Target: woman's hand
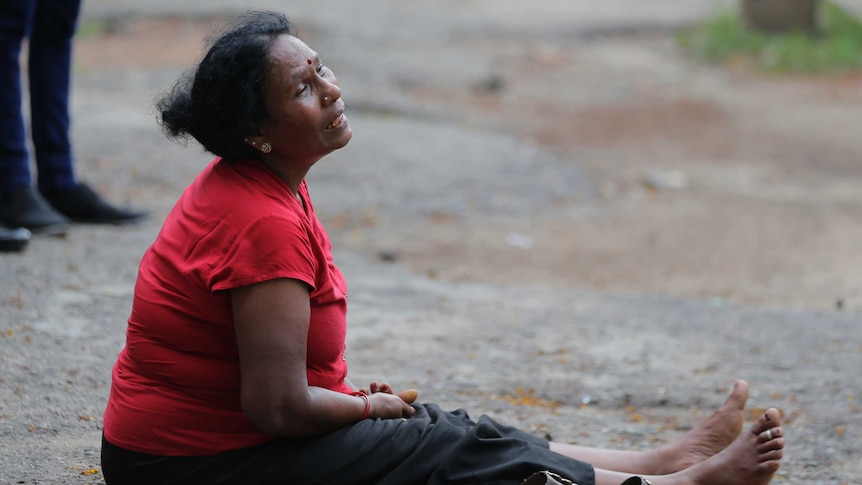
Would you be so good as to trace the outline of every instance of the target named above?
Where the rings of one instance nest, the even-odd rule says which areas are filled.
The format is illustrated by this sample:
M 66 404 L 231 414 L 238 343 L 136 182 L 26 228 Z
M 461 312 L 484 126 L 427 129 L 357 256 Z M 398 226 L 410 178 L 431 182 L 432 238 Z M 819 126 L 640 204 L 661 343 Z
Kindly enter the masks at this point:
M 380 383 L 376 381 L 372 381 L 368 387 L 362 387 L 358 391 L 368 395 L 381 392 L 389 394 L 393 394 L 393 391 L 391 387 L 388 383 Z
M 409 405 L 415 401 L 419 392 L 413 389 L 409 389 L 395 395 L 391 386 L 387 383 L 380 383 L 377 381 L 372 381 L 367 388 L 363 387 L 358 390 L 369 397 L 371 407 L 369 413 L 369 417 L 386 419 L 399 418 L 408 418 L 413 416 L 416 410 Z
M 402 418 L 411 418 L 415 413 L 415 409 L 412 407 L 400 397 L 392 394 L 390 389 L 389 393 L 381 391 L 367 395 L 370 403 L 370 408 L 368 417 L 373 418 L 389 419 Z
M 363 387 L 358 390 L 367 395 L 378 393 L 394 394 L 394 393 L 391 387 L 388 383 L 379 383 L 376 381 L 372 381 L 368 388 Z M 419 392 L 414 389 L 407 389 L 397 394 L 403 401 L 409 404 L 413 403 L 417 399 Z

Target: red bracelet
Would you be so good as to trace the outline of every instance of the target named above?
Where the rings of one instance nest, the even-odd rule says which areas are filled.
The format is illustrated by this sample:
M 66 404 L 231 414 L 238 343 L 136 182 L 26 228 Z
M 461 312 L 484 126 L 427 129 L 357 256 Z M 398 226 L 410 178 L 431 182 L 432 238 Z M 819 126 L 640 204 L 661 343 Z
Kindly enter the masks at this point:
M 363 413 L 359 421 L 366 419 L 369 415 L 371 406 L 369 396 L 364 393 L 360 391 L 355 392 L 351 394 L 360 397 L 364 399 L 365 403 L 365 408 Z

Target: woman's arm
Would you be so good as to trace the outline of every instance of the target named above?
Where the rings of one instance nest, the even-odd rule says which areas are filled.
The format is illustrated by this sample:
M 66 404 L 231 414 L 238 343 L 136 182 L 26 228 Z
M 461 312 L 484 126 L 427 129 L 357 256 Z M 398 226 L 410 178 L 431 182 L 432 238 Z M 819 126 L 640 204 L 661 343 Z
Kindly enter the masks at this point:
M 292 437 L 317 435 L 360 420 L 365 410 L 365 399 L 308 385 L 306 370 L 307 337 L 311 312 L 308 287 L 305 283 L 292 279 L 277 279 L 231 290 L 231 297 L 240 364 L 242 404 L 245 412 L 256 426 L 266 433 Z M 390 394 L 379 393 L 368 396 L 371 405 L 369 417 L 396 418 L 412 416 L 414 410 L 400 398 Z

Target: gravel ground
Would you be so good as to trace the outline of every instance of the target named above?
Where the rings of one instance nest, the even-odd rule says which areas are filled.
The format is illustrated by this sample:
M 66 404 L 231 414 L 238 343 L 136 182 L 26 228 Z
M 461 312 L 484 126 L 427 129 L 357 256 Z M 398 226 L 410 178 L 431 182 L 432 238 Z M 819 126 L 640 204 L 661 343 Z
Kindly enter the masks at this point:
M 291 13 L 305 38 L 340 76 L 355 136 L 350 146 L 319 163 L 310 177 L 311 191 L 351 287 L 350 356 L 353 380 L 386 379 L 396 387 L 417 387 L 422 399 L 489 414 L 543 436 L 583 444 L 643 449 L 677 437 L 720 403 L 737 377 L 752 383 L 751 418 L 768 405 L 782 408 L 789 448 L 775 483 L 862 484 L 862 356 L 860 254 L 860 140 L 854 135 L 862 93 L 858 76 L 797 79 L 766 77 L 740 69 L 699 65 L 681 54 L 673 43 L 673 28 L 704 16 L 710 2 L 644 2 L 642 13 L 626 2 L 547 2 L 531 11 L 517 2 L 428 2 L 418 5 L 376 0 L 322 11 L 318 2 L 296 2 Z M 221 16 L 240 7 L 240 2 L 89 1 L 76 51 L 74 126 L 80 176 L 114 201 L 145 207 L 153 213 L 148 223 L 126 228 L 76 226 L 66 238 L 36 238 L 25 253 L 0 255 L 0 483 L 102 483 L 98 458 L 100 428 L 113 360 L 121 346 L 138 262 L 180 191 L 210 158 L 196 147 L 172 144 L 159 133 L 150 112 L 151 100 L 200 54 L 201 41 Z

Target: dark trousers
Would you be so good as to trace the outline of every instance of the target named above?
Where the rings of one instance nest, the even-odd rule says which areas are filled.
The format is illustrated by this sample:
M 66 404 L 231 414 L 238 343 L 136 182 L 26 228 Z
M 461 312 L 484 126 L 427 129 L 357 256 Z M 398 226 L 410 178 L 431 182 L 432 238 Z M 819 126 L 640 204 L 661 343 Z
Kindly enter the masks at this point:
M 0 5 L 0 195 L 19 187 L 32 184 L 26 138 L 26 132 L 22 109 L 22 88 L 20 58 L 23 40 L 28 39 L 28 70 L 32 141 L 34 146 L 39 188 L 44 191 L 71 188 L 75 186 L 71 146 L 69 138 L 69 99 L 72 41 L 82 0 L 1 0 Z
M 416 413 L 412 419 L 364 420 L 316 438 L 298 439 L 280 438 L 254 447 L 227 451 L 215 456 L 160 456 L 138 453 L 115 446 L 103 438 L 101 454 L 103 475 L 108 485 L 460 485 L 517 485 L 536 472 L 550 470 L 580 485 L 595 485 L 594 467 L 550 451 L 548 442 L 513 428 L 501 425 L 484 415 L 475 422 L 463 411 L 445 412 L 433 404 L 414 404 Z

